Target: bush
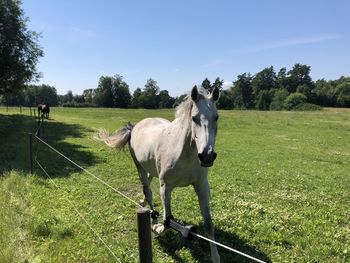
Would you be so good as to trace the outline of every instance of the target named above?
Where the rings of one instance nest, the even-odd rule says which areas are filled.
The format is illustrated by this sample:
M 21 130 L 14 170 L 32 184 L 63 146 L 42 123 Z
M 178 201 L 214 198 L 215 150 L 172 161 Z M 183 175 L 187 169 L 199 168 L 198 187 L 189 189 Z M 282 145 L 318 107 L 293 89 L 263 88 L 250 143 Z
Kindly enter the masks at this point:
M 285 99 L 284 104 L 284 108 L 288 110 L 291 110 L 296 108 L 296 106 L 302 103 L 305 103 L 307 99 L 307 98 L 304 94 L 296 92 L 291 94 Z
M 310 103 L 302 103 L 298 104 L 295 108 L 295 110 L 304 111 L 310 111 L 323 110 L 321 109 L 323 108 L 318 105 Z

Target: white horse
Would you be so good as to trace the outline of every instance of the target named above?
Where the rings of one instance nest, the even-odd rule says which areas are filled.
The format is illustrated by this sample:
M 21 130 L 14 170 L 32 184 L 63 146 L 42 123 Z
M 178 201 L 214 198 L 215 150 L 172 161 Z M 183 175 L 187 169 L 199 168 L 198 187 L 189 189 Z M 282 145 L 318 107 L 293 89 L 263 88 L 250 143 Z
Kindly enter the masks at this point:
M 145 199 L 153 211 L 152 193 L 149 185 L 154 176 L 159 177 L 161 198 L 164 213 L 163 218 L 165 223 L 172 217 L 171 208 L 171 193 L 174 188 L 193 185 L 197 194 L 206 232 L 209 238 L 214 239 L 214 231 L 210 211 L 209 200 L 208 167 L 212 166 L 216 156 L 214 149 L 217 130 L 218 113 L 215 104 L 219 97 L 219 89 L 215 88 L 209 96 L 206 91 L 195 86 L 186 100 L 177 107 L 175 120 L 171 122 L 161 118 L 147 118 L 134 125 L 129 124 L 111 136 L 104 130 L 99 130 L 97 137 L 111 147 L 121 150 L 128 142 L 131 155 L 137 168 L 140 179 L 142 183 Z M 210 242 L 211 256 L 213 262 L 221 262 L 216 246 Z M 159 233 L 165 229 L 163 224 L 153 224 L 152 229 Z

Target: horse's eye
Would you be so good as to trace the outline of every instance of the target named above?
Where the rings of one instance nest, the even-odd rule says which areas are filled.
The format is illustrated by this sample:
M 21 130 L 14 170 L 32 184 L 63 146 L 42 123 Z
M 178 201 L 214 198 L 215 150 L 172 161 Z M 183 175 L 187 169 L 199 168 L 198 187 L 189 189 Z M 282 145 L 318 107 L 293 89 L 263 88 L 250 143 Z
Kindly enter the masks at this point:
M 193 123 L 194 122 L 196 122 L 196 117 L 194 115 L 192 118 Z
M 220 116 L 216 115 L 215 120 L 217 121 L 219 117 Z

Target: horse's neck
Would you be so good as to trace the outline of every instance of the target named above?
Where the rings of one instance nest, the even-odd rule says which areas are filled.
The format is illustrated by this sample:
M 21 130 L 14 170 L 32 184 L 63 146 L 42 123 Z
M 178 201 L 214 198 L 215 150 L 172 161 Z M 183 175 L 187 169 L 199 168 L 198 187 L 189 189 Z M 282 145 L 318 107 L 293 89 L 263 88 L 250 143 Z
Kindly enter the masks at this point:
M 177 118 L 170 124 L 169 128 L 169 132 L 173 136 L 170 136 L 173 140 L 172 144 L 177 146 L 176 147 L 179 155 L 184 154 L 188 155 L 192 153 L 194 149 L 194 142 L 190 142 L 192 141 L 191 128 L 190 122 L 188 122 L 188 120 L 181 118 Z

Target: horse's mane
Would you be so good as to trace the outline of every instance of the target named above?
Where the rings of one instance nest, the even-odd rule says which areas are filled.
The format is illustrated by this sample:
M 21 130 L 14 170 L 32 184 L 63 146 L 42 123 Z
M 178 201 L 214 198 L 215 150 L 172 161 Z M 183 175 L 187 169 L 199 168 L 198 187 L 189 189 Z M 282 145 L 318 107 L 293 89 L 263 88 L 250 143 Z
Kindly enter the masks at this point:
M 191 118 L 191 113 L 194 101 L 191 99 L 191 95 L 187 95 L 182 103 L 181 103 L 176 107 L 175 116 L 177 118 L 183 118 L 184 120 L 188 119 L 189 121 Z M 206 99 L 208 95 L 208 91 L 203 88 L 198 88 L 198 100 L 202 99 Z

